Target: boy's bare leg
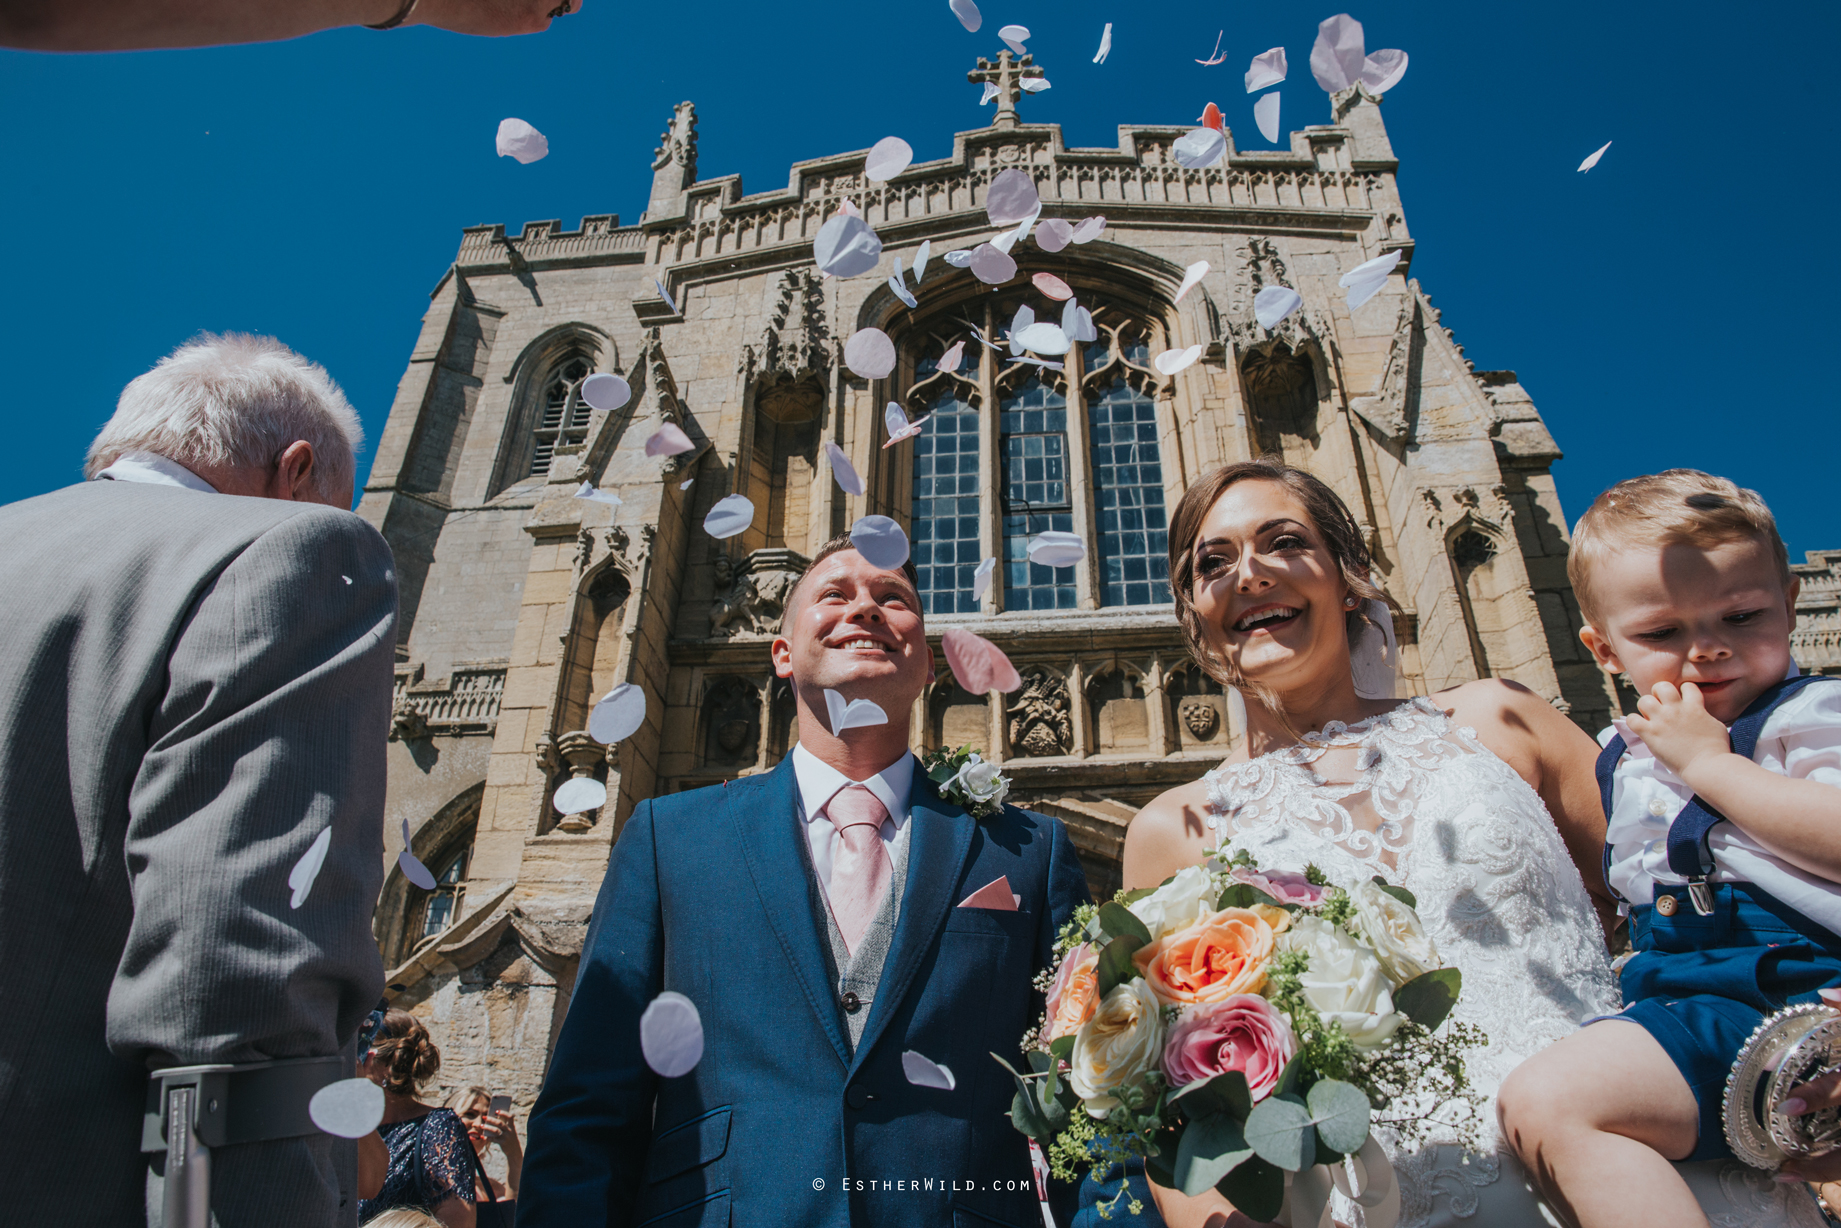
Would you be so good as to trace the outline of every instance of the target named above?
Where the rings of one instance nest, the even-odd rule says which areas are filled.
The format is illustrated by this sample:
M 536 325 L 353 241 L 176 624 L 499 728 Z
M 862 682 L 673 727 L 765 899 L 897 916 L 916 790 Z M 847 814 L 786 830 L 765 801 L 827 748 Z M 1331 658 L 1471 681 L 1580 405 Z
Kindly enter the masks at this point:
M 1691 1192 L 1669 1162 L 1691 1154 L 1698 1138 L 1698 1107 L 1689 1086 L 1658 1042 L 1641 1026 L 1621 1019 L 1595 1023 L 1540 1053 L 1515 1070 L 1504 1083 L 1497 1103 L 1506 1138 L 1555 1208 L 1579 1228 L 1707 1228 L 1708 1223 Z

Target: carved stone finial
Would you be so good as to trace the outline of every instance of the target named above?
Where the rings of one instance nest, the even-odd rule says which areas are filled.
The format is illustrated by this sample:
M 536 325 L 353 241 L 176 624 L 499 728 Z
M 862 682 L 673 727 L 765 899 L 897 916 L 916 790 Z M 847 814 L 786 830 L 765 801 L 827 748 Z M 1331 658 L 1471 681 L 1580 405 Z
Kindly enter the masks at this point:
M 592 777 L 595 767 L 605 762 L 605 749 L 586 732 L 577 730 L 563 734 L 555 743 L 556 751 L 569 765 L 572 778 L 579 779 Z M 586 833 L 593 825 L 592 812 L 583 811 L 564 816 L 557 824 L 558 830 L 574 834 Z
M 653 165 L 654 181 L 648 207 L 648 214 L 675 213 L 685 190 L 695 183 L 697 170 L 697 123 L 694 104 L 685 100 L 674 108 L 673 116 L 655 152 Z
M 996 84 L 997 92 L 995 98 L 997 110 L 992 122 L 993 128 L 1012 129 L 1019 123 L 1015 105 L 1023 91 L 1021 82 L 1027 79 L 1040 79 L 1044 71 L 1034 63 L 1032 54 L 1015 58 L 1010 51 L 1004 50 L 995 62 L 979 56 L 976 69 L 968 74 L 968 81 L 978 84 Z
M 392 711 L 389 740 L 405 742 L 426 736 L 428 729 L 425 715 L 417 709 L 407 697 L 397 699 Z

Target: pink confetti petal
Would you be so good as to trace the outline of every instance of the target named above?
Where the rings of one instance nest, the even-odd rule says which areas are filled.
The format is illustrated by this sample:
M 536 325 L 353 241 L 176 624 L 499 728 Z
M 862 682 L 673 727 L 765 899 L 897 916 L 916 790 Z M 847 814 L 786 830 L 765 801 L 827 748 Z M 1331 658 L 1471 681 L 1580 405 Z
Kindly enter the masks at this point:
M 591 711 L 587 730 L 594 740 L 605 745 L 617 744 L 632 736 L 643 726 L 647 713 L 647 703 L 644 689 L 632 683 L 621 683 L 614 687 L 596 703 Z
M 1020 676 L 1005 654 L 991 642 L 970 631 L 954 628 L 946 631 L 942 637 L 942 647 L 953 675 L 963 689 L 974 695 L 982 695 L 994 690 L 1007 693 L 1021 687 Z
M 851 372 L 865 379 L 880 379 L 889 375 L 895 367 L 896 349 L 891 339 L 882 330 L 871 327 L 859 330 L 847 341 L 844 354 L 845 364 Z
M 727 539 L 743 532 L 751 527 L 756 511 L 751 501 L 741 494 L 731 494 L 718 501 L 710 510 L 703 522 L 704 530 L 716 539 Z
M 1072 223 L 1059 219 L 1050 219 L 1040 223 L 1035 230 L 1036 243 L 1044 252 L 1059 253 L 1072 241 L 1073 229 Z
M 1203 279 L 1210 270 L 1210 264 L 1206 261 L 1199 261 L 1187 267 L 1183 280 L 1173 301 L 1179 304 L 1189 291 Z
M 1106 220 L 1104 216 L 1095 216 L 1084 220 L 1075 227 L 1071 237 L 1072 243 L 1079 245 L 1087 243 L 1098 237 L 1105 230 Z
M 617 375 L 608 373 L 598 373 L 589 376 L 581 382 L 579 391 L 582 400 L 588 403 L 592 409 L 600 411 L 611 411 L 625 405 L 631 396 L 631 390 L 626 380 Z
M 900 569 L 910 556 L 909 540 L 899 523 L 886 516 L 872 515 L 860 518 L 852 527 L 849 534 L 853 546 L 865 561 L 880 569 L 894 571 Z
M 641 1015 L 639 1028 L 642 1054 L 648 1066 L 663 1078 L 676 1078 L 688 1074 L 700 1062 L 704 1052 L 705 1040 L 699 1013 L 694 1003 L 682 993 L 667 990 L 656 996 Z
M 962 363 L 965 342 L 961 340 L 956 342 L 944 352 L 938 364 L 938 370 L 946 372 L 956 372 Z
M 1064 301 L 1072 298 L 1074 293 L 1065 281 L 1055 275 L 1043 272 L 1032 275 L 1032 282 L 1041 293 L 1050 298 L 1059 301 Z
M 430 892 L 436 888 L 436 879 L 423 863 L 413 854 L 411 836 L 408 819 L 401 820 L 403 843 L 404 847 L 399 854 L 398 863 L 399 868 L 407 879 L 418 888 Z
M 695 445 L 678 424 L 666 422 L 646 440 L 645 450 L 646 456 L 655 457 L 676 455 L 693 450 Z
M 992 181 L 986 193 L 986 210 L 992 225 L 996 227 L 1009 227 L 1024 221 L 1039 211 L 1041 204 L 1038 190 L 1030 174 L 1018 168 L 1012 167 L 1000 172 Z
M 1196 60 L 1197 63 L 1206 66 L 1218 65 L 1224 61 L 1226 57 L 1220 51 L 1220 44 L 1225 31 L 1218 32 L 1217 42 L 1210 58 Z
M 1003 284 L 1015 276 L 1017 271 L 1016 263 L 1012 258 L 989 243 L 983 243 L 970 254 L 969 267 L 980 282 L 993 285 Z

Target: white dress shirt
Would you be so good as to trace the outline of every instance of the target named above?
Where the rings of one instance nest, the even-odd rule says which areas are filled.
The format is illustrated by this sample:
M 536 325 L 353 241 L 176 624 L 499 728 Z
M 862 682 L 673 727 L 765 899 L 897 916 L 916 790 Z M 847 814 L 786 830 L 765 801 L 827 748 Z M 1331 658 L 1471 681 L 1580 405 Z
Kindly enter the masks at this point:
M 1621 718 L 1599 735 L 1601 746 L 1616 732 L 1624 737 L 1628 750 L 1616 769 L 1607 835 L 1611 850 L 1609 884 L 1628 901 L 1651 904 L 1657 887 L 1681 886 L 1685 881 L 1668 868 L 1667 845 L 1668 828 L 1693 794 L 1630 730 Z M 1756 745 L 1753 759 L 1768 770 L 1795 779 L 1810 779 L 1841 788 L 1841 683 L 1809 684 L 1784 701 L 1766 721 Z M 1752 882 L 1808 919 L 1841 933 L 1841 885 L 1803 870 L 1769 852 L 1733 821 L 1713 826 L 1707 842 L 1715 862 L 1711 882 Z
M 864 781 L 853 781 L 798 744 L 791 752 L 801 805 L 801 816 L 817 877 L 828 901 L 834 850 L 838 839 L 837 829 L 823 812 L 833 795 L 853 783 L 866 787 L 885 807 L 890 817 L 881 824 L 879 835 L 893 861 L 893 847 L 906 826 L 909 816 L 908 802 L 916 759 L 907 751 L 893 764 Z
M 218 493 L 215 488 L 188 469 L 165 457 L 150 452 L 136 451 L 125 453 L 95 476 L 97 481 L 103 479 L 180 487 L 207 493 Z

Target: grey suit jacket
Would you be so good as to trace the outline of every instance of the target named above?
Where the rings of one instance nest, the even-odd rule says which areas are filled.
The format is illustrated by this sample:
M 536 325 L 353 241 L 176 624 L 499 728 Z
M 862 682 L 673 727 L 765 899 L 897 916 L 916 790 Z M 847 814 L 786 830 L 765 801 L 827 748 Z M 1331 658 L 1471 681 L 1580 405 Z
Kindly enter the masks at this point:
M 382 879 L 382 825 L 396 604 L 392 557 L 380 535 L 353 514 L 324 507 L 102 480 L 0 507 L 0 1034 L 0 1199 L 9 1223 L 120 1226 L 142 1222 L 147 1166 L 138 1144 L 149 1067 L 329 1055 L 342 1051 L 382 991 L 383 972 L 369 924 Z M 223 1228 L 318 1228 L 355 1221 L 351 1145 L 323 1136 L 219 1149 L 214 1158 L 213 1209 Z M 289 871 L 329 824 L 332 842 L 307 900 L 290 909 Z

